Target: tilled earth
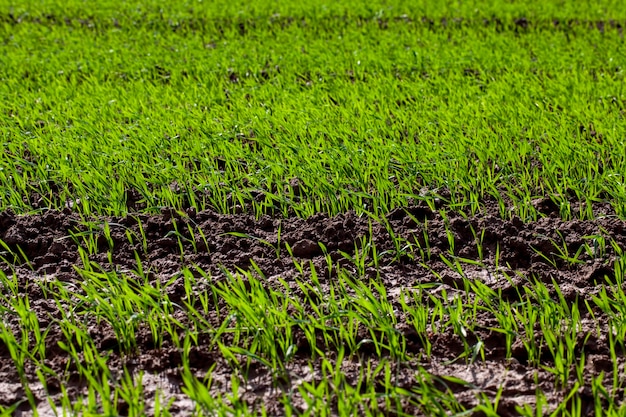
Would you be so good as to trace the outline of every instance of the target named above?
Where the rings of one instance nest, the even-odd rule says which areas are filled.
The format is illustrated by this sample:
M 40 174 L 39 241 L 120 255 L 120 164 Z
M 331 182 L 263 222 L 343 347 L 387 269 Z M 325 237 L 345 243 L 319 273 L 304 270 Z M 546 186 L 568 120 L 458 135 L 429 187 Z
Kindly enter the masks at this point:
M 603 236 L 620 248 L 626 247 L 626 222 L 616 217 L 607 204 L 594 207 L 595 221 L 562 221 L 551 200 L 538 200 L 533 203 L 544 217 L 527 223 L 518 218 L 502 220 L 495 205 L 478 216 L 466 217 L 451 212 L 444 216 L 421 203 L 391 212 L 387 217 L 395 236 L 426 245 L 425 230 L 431 253 L 430 259 L 391 256 L 395 247 L 388 228 L 363 216 L 347 213 L 335 217 L 319 214 L 308 219 L 222 215 L 210 211 L 178 213 L 164 209 L 160 215 L 137 214 L 119 218 L 90 219 L 109 222 L 113 247 L 113 263 L 120 271 L 136 269 L 135 251 L 142 254 L 143 270 L 149 270 L 155 280 L 177 278 L 182 268 L 196 265 L 216 280 L 224 279 L 224 270 L 249 269 L 254 262 L 269 280 L 280 277 L 289 282 L 299 274 L 287 250 L 281 250 L 278 259 L 276 248 L 288 244 L 297 260 L 312 261 L 322 281 L 334 279 L 319 241 L 325 246 L 331 258 L 348 269 L 352 267 L 344 253 L 352 254 L 363 238 L 371 238 L 380 253 L 390 251 L 381 259 L 380 276 L 393 303 L 403 289 L 435 282 L 450 293 L 462 291 L 462 277 L 439 257 L 450 253 L 449 230 L 454 238 L 454 253 L 463 259 L 482 260 L 480 264 L 464 264 L 465 276 L 482 282 L 514 301 L 530 277 L 535 277 L 553 290 L 556 282 L 566 301 L 579 304 L 584 319 L 590 319 L 584 301 L 590 302 L 607 276 L 614 276 L 615 249 L 609 243 L 605 252 L 593 257 L 581 251 L 579 263 L 569 263 L 555 255 L 559 246 L 573 256 L 593 236 Z M 461 403 L 470 407 L 481 392 L 493 399 L 501 389 L 499 414 L 515 416 L 515 405 L 534 404 L 537 390 L 545 392 L 552 407 L 564 400 L 567 391 L 557 387 L 553 375 L 543 368 L 529 364 L 528 353 L 520 343 L 513 344 L 511 359 L 506 357 L 503 338 L 499 333 L 488 330 L 492 324 L 486 315 L 474 336 L 485 344 L 485 358 L 471 363 L 465 360 L 453 361 L 464 351 L 459 337 L 450 331 L 432 336 L 432 358 L 418 363 L 419 343 L 412 343 L 411 326 L 399 316 L 398 330 L 404 333 L 409 350 L 414 349 L 415 359 L 397 365 L 396 382 L 410 389 L 417 365 L 434 375 L 458 377 L 471 384 L 450 386 Z M 107 254 L 109 243 L 102 229 L 90 227 L 77 215 L 70 212 L 47 211 L 39 215 L 18 216 L 8 212 L 0 213 L 0 238 L 13 253 L 24 252 L 16 260 L 5 253 L 4 273 L 15 273 L 43 328 L 50 324 L 50 315 L 54 306 L 33 282 L 40 280 L 58 280 L 74 282 L 80 279 L 73 266 L 81 264 L 76 241 L 69 236 L 86 231 L 95 232 L 98 251 L 90 260 L 101 265 L 109 265 Z M 148 336 L 137 335 L 138 353 L 129 357 L 120 353 L 108 324 L 102 322 L 91 331 L 97 346 L 110 351 L 109 361 L 113 370 L 126 366 L 144 373 L 144 385 L 148 394 L 161 390 L 172 403 L 172 414 L 189 414 L 192 404 L 181 391 L 180 362 L 177 349 L 167 342 L 157 348 Z M 283 390 L 293 388 L 274 384 L 269 371 L 257 366 L 242 389 L 242 398 L 250 404 L 264 403 L 271 415 L 281 414 L 280 396 Z M 577 349 L 586 353 L 586 371 L 591 379 L 603 372 L 611 379 L 614 368 L 605 329 L 600 333 L 590 331 L 582 334 Z M 7 347 L 0 343 L 0 404 L 9 405 L 24 397 L 24 392 Z M 214 364 L 214 388 L 229 391 L 231 368 L 218 351 L 197 347 L 191 365 L 200 374 Z M 310 358 L 301 352 L 288 363 L 289 385 L 321 378 L 321 370 L 309 367 Z M 64 351 L 55 347 L 64 336 L 51 324 L 46 340 L 48 365 L 58 371 L 66 370 L 69 359 Z M 46 389 L 38 385 L 34 368 L 27 370 L 44 415 L 48 396 L 61 395 L 52 382 Z M 341 365 L 348 381 L 357 381 L 364 355 L 355 356 Z M 184 293 L 181 283 L 175 281 L 165 289 L 172 301 L 180 300 Z M 125 230 L 141 235 L 140 226 L 146 238 L 147 252 L 142 251 L 140 242 L 130 244 Z M 580 387 L 584 413 L 591 411 L 591 390 L 587 387 Z M 84 380 L 70 378 L 70 394 L 84 393 Z M 182 256 L 175 230 L 184 236 Z M 187 224 L 204 235 L 188 233 Z M 596 322 L 607 323 L 599 312 Z M 482 251 L 478 251 L 477 238 L 482 239 Z M 619 373 L 623 370 L 622 358 L 619 354 Z

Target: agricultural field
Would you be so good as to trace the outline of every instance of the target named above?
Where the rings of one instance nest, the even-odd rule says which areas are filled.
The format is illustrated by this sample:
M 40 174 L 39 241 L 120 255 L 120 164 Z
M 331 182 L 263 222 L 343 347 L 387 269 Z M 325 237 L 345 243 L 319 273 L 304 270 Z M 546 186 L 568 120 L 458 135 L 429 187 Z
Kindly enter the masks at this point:
M 625 9 L 621 1 L 493 0 L 444 1 L 362 0 L 300 2 L 293 0 L 226 1 L 0 0 L 0 416 L 333 416 L 372 415 L 537 416 L 624 415 L 626 411 L 626 76 Z

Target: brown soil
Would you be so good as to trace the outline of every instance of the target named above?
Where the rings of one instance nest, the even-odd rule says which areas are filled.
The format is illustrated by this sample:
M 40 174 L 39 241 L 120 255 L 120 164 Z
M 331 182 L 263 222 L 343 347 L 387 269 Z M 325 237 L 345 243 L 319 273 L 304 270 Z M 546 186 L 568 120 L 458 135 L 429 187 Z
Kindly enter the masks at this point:
M 594 207 L 599 218 L 593 221 L 563 221 L 549 200 L 538 200 L 533 203 L 545 216 L 537 221 L 525 223 L 520 219 L 503 220 L 493 211 L 467 218 L 453 213 L 443 216 L 422 204 L 396 210 L 386 216 L 394 233 L 410 241 L 425 244 L 424 227 L 425 223 L 431 252 L 430 260 L 405 256 L 395 260 L 391 254 L 382 255 L 380 275 L 393 302 L 401 290 L 425 283 L 438 282 L 444 284 L 431 291 L 447 290 L 449 294 L 463 290 L 459 273 L 449 268 L 440 258 L 451 250 L 446 229 L 453 232 L 455 255 L 478 261 L 476 235 L 483 238 L 482 265 L 464 264 L 465 275 L 481 281 L 511 300 L 517 299 L 531 277 L 536 277 L 554 291 L 553 281 L 558 283 L 565 299 L 571 303 L 579 303 L 584 321 L 589 318 L 584 302 L 592 300 L 606 276 L 613 277 L 614 250 L 609 243 L 606 252 L 592 256 L 582 251 L 581 263 L 569 264 L 556 256 L 555 241 L 572 255 L 594 235 L 604 236 L 622 248 L 626 246 L 626 222 L 615 217 L 606 206 Z M 320 214 L 307 219 L 221 215 L 210 211 L 179 213 L 164 210 L 159 216 L 140 215 L 92 220 L 109 222 L 113 244 L 113 263 L 120 271 L 137 269 L 134 251 L 142 254 L 141 243 L 128 243 L 126 229 L 140 235 L 140 221 L 147 239 L 147 249 L 141 260 L 154 279 L 173 278 L 186 266 L 197 265 L 217 280 L 224 278 L 224 270 L 249 269 L 253 260 L 268 279 L 294 280 L 298 273 L 284 246 L 288 243 L 297 259 L 313 261 L 322 280 L 333 280 L 318 241 L 325 245 L 332 259 L 351 268 L 339 251 L 352 253 L 363 237 L 371 237 L 380 253 L 395 249 L 388 230 L 382 225 L 351 213 L 330 217 Z M 396 382 L 410 389 L 417 365 L 435 375 L 459 377 L 472 385 L 450 387 L 463 405 L 472 406 L 481 391 L 492 399 L 501 388 L 500 415 L 514 415 L 514 405 L 533 404 L 538 389 L 544 392 L 553 406 L 562 401 L 565 394 L 548 371 L 529 364 L 526 350 L 519 343 L 513 345 L 513 358 L 505 359 L 503 336 L 489 330 L 492 318 L 485 317 L 474 337 L 485 342 L 485 361 L 479 360 L 471 364 L 464 360 L 451 363 L 463 350 L 459 338 L 450 332 L 433 336 L 432 359 L 427 362 L 419 362 L 418 358 L 397 365 Z M 75 282 L 79 279 L 72 265 L 82 265 L 75 240 L 67 236 L 89 230 L 94 232 L 99 251 L 91 260 L 103 266 L 109 265 L 106 253 L 110 246 L 101 228 L 86 226 L 77 215 L 70 212 L 49 211 L 39 215 L 19 216 L 6 212 L 0 214 L 0 238 L 14 253 L 24 253 L 14 258 L 9 256 L 3 268 L 6 273 L 16 273 L 22 291 L 29 296 L 32 308 L 43 327 L 49 324 L 56 308 L 33 282 L 52 279 Z M 138 353 L 129 357 L 120 353 L 109 327 L 103 323 L 92 331 L 97 346 L 110 351 L 110 366 L 114 371 L 126 366 L 145 373 L 144 384 L 148 393 L 154 393 L 157 388 L 173 401 L 172 414 L 186 415 L 192 405 L 180 391 L 179 354 L 170 342 L 156 348 L 150 338 L 138 335 Z M 258 366 L 249 376 L 241 397 L 250 404 L 265 404 L 271 416 L 281 414 L 280 396 L 285 386 L 276 387 L 269 372 Z M 604 372 L 610 379 L 613 368 L 607 337 L 590 331 L 576 348 L 586 353 L 589 378 Z M 9 405 L 23 397 L 24 393 L 6 346 L 0 343 L 0 404 Z M 231 368 L 218 352 L 200 348 L 191 366 L 196 373 L 206 372 L 209 363 L 215 363 L 214 388 L 229 391 Z M 321 369 L 308 368 L 309 358 L 301 352 L 288 364 L 289 386 L 321 378 Z M 69 359 L 63 351 L 55 347 L 63 337 L 52 323 L 48 336 L 47 363 L 55 370 L 64 370 Z M 373 355 L 363 354 L 344 361 L 341 367 L 349 382 L 357 379 L 362 362 L 380 360 Z M 47 397 L 58 395 L 52 383 L 46 391 L 36 383 L 35 369 L 27 369 L 43 412 L 47 406 Z M 398 330 L 404 333 L 409 348 L 420 349 L 409 324 L 399 317 Z M 176 282 L 167 289 L 171 301 L 180 300 L 184 290 Z M 584 386 L 580 391 L 584 407 L 590 406 L 590 389 Z M 182 258 L 174 230 L 186 236 Z M 69 391 L 79 393 L 84 387 L 79 380 Z M 257 238 L 236 237 L 229 232 L 244 233 Z M 197 234 L 191 237 L 186 225 L 191 225 Z M 275 246 L 283 246 L 278 260 Z M 598 311 L 597 322 L 607 323 Z

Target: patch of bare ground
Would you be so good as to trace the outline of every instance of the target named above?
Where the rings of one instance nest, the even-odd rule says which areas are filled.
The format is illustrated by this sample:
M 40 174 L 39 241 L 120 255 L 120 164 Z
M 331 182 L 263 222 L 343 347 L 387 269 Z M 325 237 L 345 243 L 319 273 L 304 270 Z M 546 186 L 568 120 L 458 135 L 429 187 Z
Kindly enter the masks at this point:
M 57 280 L 80 285 L 80 278 L 73 266 L 83 264 L 78 247 L 93 244 L 96 249 L 90 260 L 103 267 L 131 273 L 137 269 L 136 253 L 151 280 L 172 281 L 164 290 L 172 302 L 180 302 L 184 292 L 180 271 L 186 267 L 198 267 L 216 281 L 225 279 L 225 271 L 248 270 L 256 264 L 271 286 L 281 277 L 288 283 L 302 276 L 294 260 L 315 266 L 323 289 L 335 278 L 328 259 L 358 273 L 356 266 L 348 260 L 365 241 L 374 243 L 380 256 L 378 271 L 369 266 L 361 274 L 382 281 L 392 304 L 399 307 L 401 293 L 421 287 L 423 297 L 464 293 L 464 277 L 484 284 L 509 301 L 519 300 L 535 279 L 545 284 L 557 300 L 556 283 L 566 303 L 579 304 L 583 323 L 599 323 L 582 330 L 575 350 L 586 354 L 585 372 L 589 380 L 603 373 L 610 381 L 616 368 L 623 378 L 623 355 L 619 352 L 616 365 L 609 350 L 607 319 L 599 309 L 591 309 L 595 318 L 584 305 L 593 301 L 606 277 L 613 278 L 618 251 L 626 245 L 626 222 L 615 217 L 607 207 L 597 206 L 598 219 L 591 221 L 562 221 L 547 201 L 534 202 L 545 217 L 529 223 L 517 218 L 503 220 L 494 211 L 468 217 L 453 213 L 443 214 L 420 204 L 391 212 L 383 223 L 349 213 L 331 217 L 319 214 L 307 219 L 224 215 L 209 211 L 179 213 L 167 210 L 154 216 L 140 214 L 117 218 L 91 219 L 89 224 L 72 212 L 49 211 L 39 215 L 18 216 L 8 212 L 0 213 L 0 240 L 5 243 L 5 273 L 16 275 L 21 293 L 28 295 L 41 327 L 49 329 L 46 339 L 46 365 L 59 372 L 76 372 L 71 359 L 57 344 L 64 338 L 53 320 L 58 317 L 55 305 L 35 282 Z M 471 407 L 482 394 L 493 399 L 500 395 L 499 415 L 515 415 L 515 406 L 534 403 L 537 390 L 544 392 L 552 407 L 562 402 L 569 390 L 559 387 L 549 370 L 552 365 L 550 357 L 540 358 L 538 364 L 531 361 L 521 340 L 513 340 L 510 354 L 506 353 L 504 335 L 493 330 L 496 324 L 491 314 L 477 314 L 474 331 L 463 339 L 449 329 L 430 336 L 431 357 L 424 356 L 424 341 L 418 338 L 407 318 L 399 313 L 397 329 L 405 340 L 410 358 L 394 363 L 393 383 L 410 390 L 416 382 L 416 369 L 423 369 L 444 381 L 465 381 L 444 385 L 464 406 Z M 136 334 L 137 350 L 133 355 L 123 355 L 108 323 L 92 323 L 91 336 L 107 356 L 113 376 L 125 367 L 142 374 L 148 397 L 159 390 L 171 404 L 172 414 L 187 415 L 194 406 L 182 392 L 180 353 L 168 339 L 157 347 L 147 331 Z M 304 403 L 296 388 L 304 382 L 319 381 L 324 377 L 316 359 L 311 357 L 303 335 L 296 335 L 299 351 L 288 364 L 280 381 L 264 366 L 251 366 L 240 389 L 241 399 L 251 405 L 264 404 L 270 415 L 281 415 L 281 395 L 292 392 L 292 401 Z M 201 341 L 190 351 L 190 371 L 199 376 L 213 367 L 213 391 L 230 392 L 232 368 L 218 350 Z M 25 395 L 7 346 L 0 343 L 0 404 L 13 404 Z M 386 358 L 365 350 L 346 357 L 339 365 L 348 383 L 356 383 L 365 362 L 375 363 Z M 35 368 L 25 369 L 43 414 L 53 414 L 47 400 L 61 394 L 53 380 L 45 390 L 37 381 Z M 484 358 L 459 358 L 467 344 L 480 340 L 484 347 Z M 68 390 L 77 395 L 84 392 L 86 381 L 74 378 Z M 588 401 L 589 387 L 580 387 L 583 411 L 590 411 Z M 18 411 L 29 414 L 27 407 Z

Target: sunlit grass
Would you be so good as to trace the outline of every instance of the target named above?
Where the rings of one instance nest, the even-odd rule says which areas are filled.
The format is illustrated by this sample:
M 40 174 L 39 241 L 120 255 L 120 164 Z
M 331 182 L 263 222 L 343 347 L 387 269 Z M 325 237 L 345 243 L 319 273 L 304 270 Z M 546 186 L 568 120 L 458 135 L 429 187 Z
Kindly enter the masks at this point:
M 451 191 L 445 202 L 457 210 L 476 213 L 487 196 L 501 202 L 503 217 L 517 212 L 524 220 L 538 217 L 530 201 L 540 196 L 553 199 L 564 218 L 591 218 L 593 202 L 609 202 L 620 215 L 624 213 L 623 90 L 624 47 L 619 30 L 608 25 L 601 30 L 586 23 L 565 21 L 545 26 L 536 9 L 525 6 L 526 13 L 508 4 L 496 15 L 501 24 L 477 17 L 470 7 L 440 8 L 459 21 L 422 21 L 421 6 L 398 5 L 377 11 L 363 5 L 330 7 L 329 16 L 316 16 L 316 9 L 285 4 L 259 6 L 259 18 L 218 18 L 176 31 L 175 16 L 188 20 L 196 15 L 178 5 L 157 14 L 151 6 L 123 8 L 132 18 L 117 27 L 110 22 L 120 13 L 108 9 L 84 10 L 96 27 L 78 23 L 68 25 L 48 21 L 33 7 L 19 24 L 9 19 L 0 32 L 5 41 L 2 47 L 0 123 L 4 150 L 0 160 L 0 207 L 26 212 L 51 207 L 68 207 L 84 213 L 119 214 L 136 210 L 157 211 L 161 206 L 211 208 L 223 212 L 290 213 L 307 216 L 320 211 L 335 213 L 352 210 L 382 214 L 413 199 L 434 199 L 442 188 Z M 217 6 L 198 6 L 199 16 L 209 20 Z M 574 16 L 565 8 L 540 5 L 558 16 Z M 527 27 L 517 27 L 514 17 L 536 15 Z M 72 3 L 65 12 L 78 18 L 81 5 Z M 60 7 L 48 2 L 41 7 L 57 16 Z M 274 6 L 280 15 L 276 24 L 266 12 Z M 579 8 L 591 16 L 604 8 Z M 401 16 L 404 8 L 416 15 Z M 573 202 L 586 203 L 573 210 Z M 349 8 L 353 14 L 336 14 Z

